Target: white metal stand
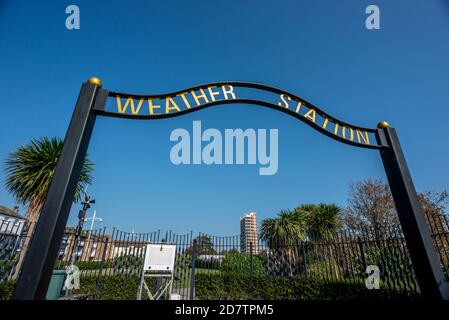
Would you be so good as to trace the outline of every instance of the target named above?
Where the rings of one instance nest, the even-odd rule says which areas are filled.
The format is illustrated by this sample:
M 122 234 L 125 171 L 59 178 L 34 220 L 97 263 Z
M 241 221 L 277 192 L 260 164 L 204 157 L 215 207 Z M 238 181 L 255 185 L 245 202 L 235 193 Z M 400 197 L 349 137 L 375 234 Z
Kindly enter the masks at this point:
M 173 273 L 167 274 L 145 274 L 145 272 L 142 272 L 142 275 L 137 296 L 137 300 L 141 300 L 142 294 L 144 288 L 150 300 L 158 300 L 165 294 L 166 297 L 170 295 L 172 291 L 173 279 Z M 145 280 L 147 278 L 155 278 L 161 280 L 160 284 L 157 282 L 156 288 L 154 294 L 152 293 Z
M 176 252 L 176 245 L 172 244 L 161 243 L 159 244 L 147 244 L 146 246 L 145 257 L 142 269 L 142 273 L 137 294 L 137 300 L 142 300 L 142 291 L 145 290 L 150 300 L 158 300 L 165 295 L 171 298 L 172 289 L 174 274 L 174 268 Z M 146 278 L 157 278 L 155 292 L 153 293 L 146 282 Z

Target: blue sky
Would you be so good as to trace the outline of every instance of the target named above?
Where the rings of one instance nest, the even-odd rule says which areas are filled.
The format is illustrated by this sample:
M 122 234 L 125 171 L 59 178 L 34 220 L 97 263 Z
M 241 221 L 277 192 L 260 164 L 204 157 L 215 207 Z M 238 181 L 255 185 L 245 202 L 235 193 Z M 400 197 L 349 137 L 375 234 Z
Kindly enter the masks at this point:
M 448 107 L 449 95 L 449 5 L 444 1 L 239 1 L 52 1 L 38 2 L 2 0 L 0 4 L 0 87 L 1 92 L 0 159 L 4 160 L 9 152 L 33 138 L 44 136 L 64 137 L 82 81 L 94 75 L 100 76 L 106 89 L 137 93 L 161 93 L 209 82 L 231 80 L 261 82 L 293 92 L 340 119 L 359 126 L 374 127 L 379 120 L 387 120 L 397 129 L 417 191 L 449 189 Z M 342 206 L 346 205 L 348 184 L 368 177 L 385 177 L 378 151 L 354 148 L 330 139 L 311 129 L 295 119 L 273 110 L 247 105 L 217 107 L 176 118 L 158 121 L 136 121 L 105 118 L 98 118 L 89 149 L 89 155 L 96 165 L 91 193 L 97 200 L 95 208 L 104 221 L 100 226 L 114 226 L 138 232 L 171 229 L 179 233 L 195 230 L 218 235 L 238 234 L 240 215 L 251 210 L 257 211 L 259 220 L 303 203 L 334 202 Z M 191 129 L 193 120 L 201 120 L 205 128 L 279 129 L 279 170 L 275 176 L 259 176 L 256 166 L 174 166 L 169 160 L 170 132 L 177 127 Z M 378 5 L 381 12 L 381 29 L 373 31 L 365 29 L 365 8 L 370 4 Z M 81 12 L 81 30 L 65 29 L 65 7 L 70 4 L 78 5 Z M 0 189 L 0 204 L 12 206 L 16 203 L 1 184 Z M 74 204 L 69 222 L 74 224 L 79 206 Z M 1 169 L 0 178 L 4 182 L 5 172 Z

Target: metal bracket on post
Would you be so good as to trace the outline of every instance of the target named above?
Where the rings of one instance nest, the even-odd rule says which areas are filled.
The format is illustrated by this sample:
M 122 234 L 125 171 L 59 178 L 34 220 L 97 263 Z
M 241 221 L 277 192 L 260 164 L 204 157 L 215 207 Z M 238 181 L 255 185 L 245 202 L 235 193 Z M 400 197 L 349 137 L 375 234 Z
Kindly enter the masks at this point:
M 101 90 L 101 81 L 97 78 L 90 78 L 87 82 L 83 83 L 70 123 L 59 159 L 33 236 L 26 254 L 20 275 L 18 279 L 13 298 L 18 300 L 45 299 L 48 287 L 61 241 L 67 221 L 77 185 L 95 122 L 96 116 L 93 111 L 97 95 Z
M 398 137 L 394 128 L 389 127 L 388 122 L 381 122 L 378 126 L 377 138 L 382 144 L 387 143 L 388 146 L 380 150 L 381 156 L 394 201 L 414 268 L 420 289 L 425 299 L 449 300 L 449 286 L 444 276 L 440 261 L 434 247 L 427 223 L 421 208 L 416 192 Z

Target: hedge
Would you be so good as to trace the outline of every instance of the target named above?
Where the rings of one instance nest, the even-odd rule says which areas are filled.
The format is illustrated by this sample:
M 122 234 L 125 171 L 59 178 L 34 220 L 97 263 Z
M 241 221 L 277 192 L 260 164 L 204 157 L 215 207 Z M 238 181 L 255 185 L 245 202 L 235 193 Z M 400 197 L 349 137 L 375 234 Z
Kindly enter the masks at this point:
M 96 297 L 99 300 L 135 300 L 140 280 L 138 276 L 134 275 L 127 276 L 123 275 L 121 276 L 86 276 L 80 278 L 80 289 L 74 290 L 73 289 L 72 294 L 86 294 L 93 298 L 96 292 L 97 284 L 98 279 L 99 288 Z
M 262 276 L 254 276 L 251 282 L 249 276 L 235 273 L 227 273 L 225 274 L 200 274 L 196 275 L 196 298 L 208 300 L 226 300 L 249 299 L 280 300 L 355 300 L 382 299 L 416 299 L 420 296 L 407 292 L 392 291 L 387 289 L 377 289 L 369 290 L 362 284 L 338 282 L 328 282 L 313 280 L 306 281 L 304 278 L 298 277 Z
M 196 278 L 195 290 L 197 299 L 220 300 L 253 299 L 276 300 L 355 300 L 382 299 L 419 299 L 419 296 L 406 292 L 393 291 L 385 289 L 378 289 L 368 290 L 361 284 L 337 282 L 332 283 L 313 280 L 305 281 L 304 278 L 296 277 L 264 276 L 256 276 L 251 280 L 247 275 L 232 273 L 197 273 Z M 139 282 L 139 277 L 135 275 L 127 276 L 116 276 L 100 276 L 99 281 L 99 289 L 95 299 L 104 300 L 132 300 L 136 299 Z M 85 276 L 80 278 L 80 289 L 74 290 L 71 294 L 87 294 L 92 299 L 96 293 L 97 281 L 97 276 Z M 14 288 L 14 282 L 1 282 L 0 287 L 0 300 L 11 299 Z M 154 279 L 146 279 L 150 287 L 155 285 Z M 148 299 L 147 295 L 143 294 L 142 299 Z
M 118 257 L 113 260 L 109 261 L 75 261 L 75 265 L 81 270 L 94 270 L 102 268 L 113 268 L 117 269 L 124 268 L 131 268 L 140 269 L 143 263 L 143 259 L 141 257 L 137 257 L 128 255 L 129 256 L 124 256 Z M 67 265 L 68 261 L 57 260 L 56 265 L 58 269 L 63 269 L 63 266 Z
M 71 294 L 87 294 L 91 300 L 96 293 L 97 283 L 97 278 L 99 281 L 99 289 L 96 296 L 96 299 L 101 300 L 135 300 L 137 296 L 137 292 L 140 280 L 137 275 L 123 276 L 114 275 L 116 276 L 102 276 L 98 278 L 97 276 L 85 276 L 80 278 L 80 288 L 72 291 Z M 9 281 L 7 282 L 0 282 L 0 300 L 11 300 L 14 289 L 14 282 Z M 148 279 L 145 280 L 150 287 L 155 285 L 154 279 Z M 147 295 L 143 293 L 141 298 L 148 299 Z
M 0 282 L 0 300 L 7 300 L 11 299 L 14 291 L 15 283 L 16 282 L 10 281 L 6 281 L 4 282 Z

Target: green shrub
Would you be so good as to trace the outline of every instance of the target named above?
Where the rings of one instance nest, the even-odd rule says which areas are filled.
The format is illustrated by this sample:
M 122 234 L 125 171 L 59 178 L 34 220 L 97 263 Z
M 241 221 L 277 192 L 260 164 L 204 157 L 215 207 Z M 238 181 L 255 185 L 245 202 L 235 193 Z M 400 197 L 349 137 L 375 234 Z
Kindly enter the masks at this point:
M 137 293 L 140 282 L 140 278 L 136 275 L 115 275 L 111 276 L 85 276 L 80 278 L 80 288 L 71 292 L 71 294 L 87 294 L 91 300 L 94 297 L 98 300 L 135 300 L 137 296 Z M 146 282 L 150 288 L 155 288 L 155 282 L 154 278 L 146 278 Z M 143 293 L 142 296 L 145 300 L 148 296 Z M 97 282 L 98 284 L 98 292 L 97 289 Z
M 227 273 L 230 272 L 235 272 L 249 274 L 250 270 L 250 255 L 246 253 L 232 252 L 228 252 L 225 256 L 221 264 L 221 270 Z M 261 275 L 266 273 L 264 265 L 264 262 L 262 258 L 258 256 L 253 256 L 253 275 Z
M 16 282 L 10 281 L 6 281 L 4 282 L 0 282 L 0 300 L 7 300 L 11 299 L 14 291 L 15 283 Z
M 96 270 L 102 268 L 127 269 L 132 268 L 139 269 L 143 264 L 143 258 L 131 255 L 123 255 L 125 256 L 118 257 L 113 260 L 107 261 L 75 261 L 75 265 L 81 270 Z M 58 260 L 56 263 L 57 269 L 63 269 L 70 262 L 66 261 Z
M 322 281 L 311 280 L 307 281 L 301 277 L 259 276 L 254 276 L 252 280 L 246 275 L 235 273 L 225 273 L 221 274 L 200 274 L 196 275 L 196 294 L 198 299 L 210 299 L 214 300 L 221 299 L 243 299 L 286 300 L 343 300 L 386 299 L 400 299 L 419 298 L 407 292 L 391 291 L 386 289 L 370 290 L 366 289 L 363 284 L 355 284 L 340 282 L 331 283 Z
M 93 276 L 84 276 L 80 277 L 80 288 L 72 291 L 70 294 L 84 294 L 88 295 L 89 299 L 93 299 L 96 293 L 96 299 L 101 300 L 135 300 L 137 296 L 137 292 L 140 281 L 140 279 L 137 275 L 127 276 L 103 276 L 99 277 Z M 14 291 L 15 282 L 9 281 L 7 282 L 0 282 L 0 300 L 10 300 Z M 148 279 L 147 277 L 146 281 L 150 288 L 154 288 L 155 284 L 154 279 Z M 147 299 L 147 294 L 142 294 L 142 299 Z M 98 280 L 98 292 L 96 292 L 97 286 L 97 278 Z
M 198 273 L 196 277 L 196 299 L 223 300 L 252 299 L 277 300 L 357 300 L 380 299 L 416 299 L 420 297 L 408 292 L 393 291 L 385 289 L 371 290 L 366 289 L 363 284 L 336 282 L 328 282 L 312 280 L 307 281 L 300 277 L 254 276 L 251 282 L 248 275 L 237 273 Z M 98 291 L 96 291 L 97 285 L 97 276 L 85 276 L 80 278 L 80 288 L 71 292 L 71 294 L 87 294 L 91 300 L 96 295 L 97 300 L 132 300 L 136 299 L 140 279 L 137 275 L 125 276 L 102 276 L 98 278 Z M 11 299 L 14 289 L 14 282 L 0 282 L 0 300 L 6 300 Z M 150 288 L 155 288 L 155 278 L 146 278 Z M 148 299 L 147 295 L 143 293 L 141 298 Z

